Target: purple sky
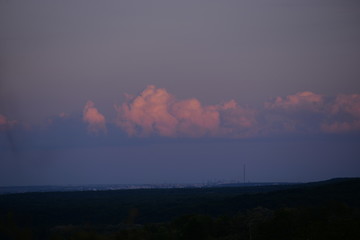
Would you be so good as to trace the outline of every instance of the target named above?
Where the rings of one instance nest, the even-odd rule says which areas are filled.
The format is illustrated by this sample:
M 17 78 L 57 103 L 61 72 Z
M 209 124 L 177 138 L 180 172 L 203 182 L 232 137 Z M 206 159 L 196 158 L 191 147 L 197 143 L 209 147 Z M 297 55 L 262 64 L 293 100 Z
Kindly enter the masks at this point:
M 360 176 L 360 3 L 356 1 L 331 0 L 193 1 L 0 1 L 0 186 L 8 185 L 110 183 L 202 182 L 218 179 L 242 179 L 242 165 L 247 164 L 249 181 L 311 181 L 335 177 Z

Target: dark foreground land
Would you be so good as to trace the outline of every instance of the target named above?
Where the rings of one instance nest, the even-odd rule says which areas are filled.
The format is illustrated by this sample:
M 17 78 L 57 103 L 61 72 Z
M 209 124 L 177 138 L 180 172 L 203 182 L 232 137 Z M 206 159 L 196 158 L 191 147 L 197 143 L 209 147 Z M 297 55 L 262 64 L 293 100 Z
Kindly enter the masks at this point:
M 328 239 L 360 239 L 360 179 L 355 177 L 350 179 L 336 179 L 322 182 L 303 184 L 289 185 L 182 189 L 155 189 L 83 192 L 62 192 L 32 193 L 0 195 L 0 240 L 17 239 L 150 239 L 158 240 L 165 239 L 220 239 L 224 240 L 241 239 L 248 240 L 263 239 Z

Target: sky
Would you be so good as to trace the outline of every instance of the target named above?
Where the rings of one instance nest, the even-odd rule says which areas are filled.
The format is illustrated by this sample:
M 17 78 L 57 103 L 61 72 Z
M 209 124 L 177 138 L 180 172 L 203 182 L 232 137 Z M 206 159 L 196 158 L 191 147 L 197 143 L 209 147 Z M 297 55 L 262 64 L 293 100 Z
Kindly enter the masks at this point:
M 360 2 L 353 0 L 237 0 L 215 1 L 209 0 L 155 1 L 79 1 L 16 1 L 0 0 L 0 186 L 124 183 L 203 183 L 209 181 L 242 181 L 244 163 L 247 170 L 246 182 L 272 181 L 293 182 L 317 181 L 337 177 L 360 177 Z

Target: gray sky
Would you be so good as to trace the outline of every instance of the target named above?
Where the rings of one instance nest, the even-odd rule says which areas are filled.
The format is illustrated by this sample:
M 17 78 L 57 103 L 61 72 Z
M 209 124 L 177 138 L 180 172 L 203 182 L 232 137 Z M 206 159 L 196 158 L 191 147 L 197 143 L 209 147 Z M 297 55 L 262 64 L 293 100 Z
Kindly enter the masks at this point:
M 268 1 L 1 1 L 0 42 L 1 68 L 1 91 L 2 113 L 16 119 L 38 120 L 57 113 L 79 111 L 88 99 L 92 100 L 110 117 L 113 112 L 112 104 L 122 102 L 124 92 L 137 94 L 150 84 L 165 88 L 180 98 L 196 97 L 203 102 L 213 104 L 232 99 L 242 104 L 261 104 L 268 98 L 293 94 L 300 91 L 312 91 L 319 94 L 334 95 L 341 93 L 358 93 L 360 89 L 360 5 L 358 1 L 314 1 L 272 0 Z

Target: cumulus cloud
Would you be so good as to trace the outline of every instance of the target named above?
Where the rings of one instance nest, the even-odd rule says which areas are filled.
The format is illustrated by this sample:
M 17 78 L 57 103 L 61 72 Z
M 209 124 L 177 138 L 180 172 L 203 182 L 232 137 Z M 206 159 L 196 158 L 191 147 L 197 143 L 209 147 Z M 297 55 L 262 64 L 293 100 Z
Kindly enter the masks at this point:
M 341 94 L 336 97 L 336 98 L 329 108 L 329 118 L 326 122 L 321 125 L 321 129 L 325 132 L 332 133 L 342 133 L 356 131 L 360 131 L 360 95 L 356 94 L 347 95 Z
M 293 95 L 289 95 L 285 98 L 281 97 L 277 97 L 274 101 L 270 101 L 265 103 L 265 108 L 269 110 L 277 110 L 281 109 L 286 110 L 300 110 L 319 111 L 323 105 L 324 101 L 323 96 L 309 91 L 305 91 L 303 92 L 299 92 Z
M 106 133 L 107 130 L 106 127 L 105 117 L 99 112 L 92 101 L 88 101 L 85 106 L 83 110 L 83 121 L 87 123 L 88 125 L 88 132 L 93 134 L 97 134 L 101 132 Z
M 200 101 L 194 98 L 185 100 L 178 100 L 164 89 L 150 85 L 140 95 L 131 99 L 120 106 L 115 106 L 118 113 L 116 124 L 131 136 L 146 136 L 155 135 L 171 137 L 183 136 L 188 137 L 219 136 L 223 134 L 232 132 L 231 128 L 245 127 L 246 128 L 252 126 L 253 117 L 246 111 L 238 107 L 234 100 L 222 105 L 215 105 L 203 106 Z
M 331 108 L 331 113 L 335 115 L 336 114 L 349 114 L 349 115 L 360 119 L 360 95 L 357 94 L 347 95 L 342 94 L 337 96 Z
M 124 103 L 120 106 L 115 106 L 116 110 L 118 114 L 116 123 L 131 136 L 148 136 L 154 133 L 156 133 L 162 136 L 174 136 L 178 122 L 176 118 L 169 113 L 170 104 L 174 101 L 173 97 L 164 89 L 158 89 L 153 86 L 148 86 L 140 95 L 136 97 L 130 102 Z
M 284 133 L 319 133 L 321 124 L 326 115 L 326 110 L 328 107 L 327 99 L 323 96 L 309 91 L 299 92 L 295 94 L 284 97 L 277 97 L 274 99 L 264 103 L 264 108 L 262 112 L 262 131 L 265 135 Z
M 111 124 L 114 124 L 130 136 L 139 137 L 161 136 L 166 137 L 188 137 L 251 138 L 287 134 L 319 134 L 326 133 L 331 134 L 360 132 L 360 94 L 340 94 L 336 96 L 326 96 L 308 91 L 300 92 L 286 96 L 279 96 L 265 102 L 262 106 L 257 108 L 241 105 L 234 100 L 212 105 L 205 105 L 195 98 L 185 99 L 178 99 L 164 88 L 160 88 L 150 85 L 143 90 L 139 95 L 126 95 L 127 100 L 123 103 L 115 106 L 116 114 L 115 121 L 107 122 L 104 116 L 98 110 L 92 101 L 87 102 L 83 110 L 82 121 L 86 123 L 88 132 L 92 134 L 106 133 L 109 125 L 114 129 Z M 67 126 L 81 124 L 81 120 L 72 118 L 67 113 L 61 113 L 48 120 L 45 130 L 54 125 L 58 126 Z M 24 123 L 10 120 L 4 115 L 0 114 L 0 131 L 5 131 L 14 127 L 18 129 L 25 129 Z
M 155 135 L 169 137 L 201 137 L 205 136 L 218 137 L 242 138 L 264 136 L 275 134 L 311 134 L 324 132 L 333 133 L 360 131 L 360 95 L 339 95 L 333 98 L 307 91 L 283 97 L 277 97 L 272 100 L 265 102 L 263 108 L 257 109 L 238 105 L 236 101 L 232 100 L 221 104 L 204 106 L 197 98 L 179 100 L 162 88 L 157 88 L 151 85 L 146 88 L 139 96 L 128 96 L 128 101 L 116 107 L 117 115 L 116 124 L 131 136 L 150 136 Z
M 266 130 L 271 131 L 276 125 L 279 132 L 302 132 L 315 133 L 319 132 L 332 133 L 340 133 L 360 131 L 360 95 L 356 94 L 344 95 L 346 94 L 341 94 L 334 97 L 328 97 L 310 92 L 301 92 L 294 95 L 290 95 L 283 98 L 278 96 L 275 100 L 264 103 L 264 107 L 266 111 L 267 125 Z
M 246 108 L 238 105 L 236 101 L 232 100 L 216 107 L 219 111 L 221 124 L 220 131 L 220 135 L 224 136 L 241 137 L 248 137 L 258 135 L 260 131 L 259 123 L 257 119 L 258 117 L 258 111 L 254 109 L 250 108 Z
M 190 99 L 176 102 L 172 105 L 170 111 L 172 115 L 176 118 L 178 122 L 177 127 L 177 133 L 187 136 L 203 136 L 208 134 L 213 136 L 217 132 L 219 125 L 219 113 L 215 106 L 204 106 L 196 99 Z

